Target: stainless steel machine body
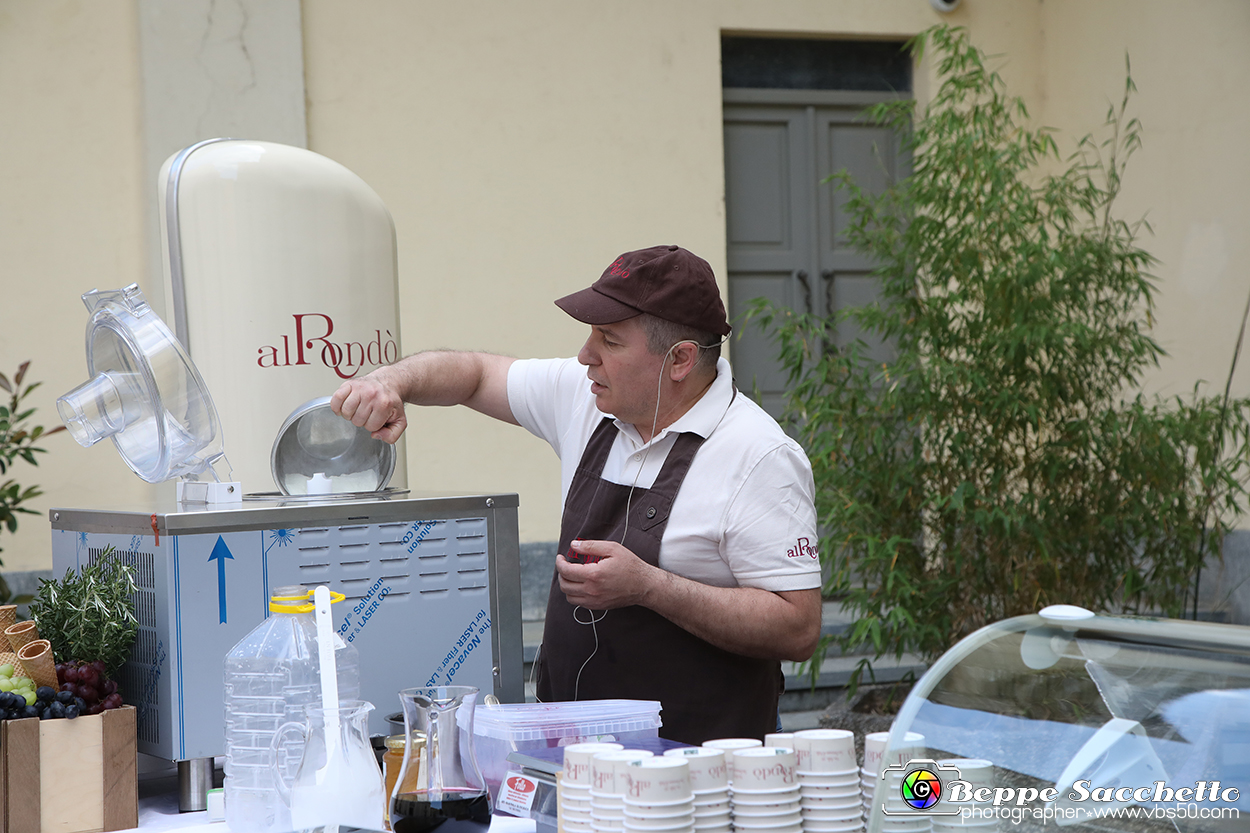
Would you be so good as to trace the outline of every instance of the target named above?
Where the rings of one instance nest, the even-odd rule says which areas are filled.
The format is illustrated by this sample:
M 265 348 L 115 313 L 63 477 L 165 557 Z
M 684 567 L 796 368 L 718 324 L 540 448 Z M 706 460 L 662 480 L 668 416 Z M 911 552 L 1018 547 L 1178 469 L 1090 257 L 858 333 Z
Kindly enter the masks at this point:
M 51 514 L 54 574 L 89 564 L 111 544 L 134 567 L 140 589 L 135 600 L 140 632 L 119 680 L 126 702 L 137 707 L 138 751 L 174 762 L 224 755 L 223 659 L 229 650 L 267 616 L 272 589 L 285 585 L 327 585 L 348 597 L 333 608 L 335 628 L 359 651 L 362 698 L 376 705 L 369 724 L 372 735 L 388 733 L 385 715 L 398 710 L 397 692 L 403 688 L 452 683 L 473 685 L 505 702 L 523 702 L 517 495 L 391 497 L 383 493 L 362 498 L 251 500 L 229 506 L 175 504 L 152 510 L 52 509 Z

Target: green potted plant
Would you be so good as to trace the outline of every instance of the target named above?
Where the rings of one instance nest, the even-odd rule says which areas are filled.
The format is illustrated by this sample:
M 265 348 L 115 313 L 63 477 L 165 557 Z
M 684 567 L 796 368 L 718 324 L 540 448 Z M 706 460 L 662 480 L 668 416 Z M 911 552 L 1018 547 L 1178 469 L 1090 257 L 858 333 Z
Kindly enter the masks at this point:
M 962 29 L 940 27 L 924 32 L 909 44 L 916 56 L 933 47 L 941 84 L 922 114 L 904 100 L 871 107 L 866 117 L 899 132 L 912 159 L 912 174 L 873 195 L 844 173 L 833 178 L 846 195 L 849 243 L 873 258 L 882 289 L 880 302 L 831 316 L 799 315 L 758 301 L 750 312 L 775 332 L 791 382 L 788 415 L 814 466 L 828 594 L 841 598 L 857 618 L 839 640 L 844 648 L 867 646 L 877 657 L 913 653 L 930 662 L 963 636 L 987 623 L 1065 602 L 1104 612 L 1157 612 L 1181 616 L 1201 566 L 1240 509 L 1250 457 L 1250 401 L 1202 394 L 1164 399 L 1133 392 L 1165 353 L 1150 334 L 1154 304 L 1153 257 L 1135 242 L 1144 225 L 1122 221 L 1114 211 L 1129 156 L 1140 143 L 1141 126 L 1125 114 L 1134 82 L 1128 76 L 1122 102 L 1108 113 L 1106 139 L 1084 138 L 1070 158 L 1062 160 L 1051 132 L 1026 126 L 1027 113 Z M 849 324 L 890 349 L 889 359 L 872 358 L 863 339 L 837 347 L 835 333 Z M 828 645 L 823 643 L 810 665 L 814 678 Z M 871 664 L 861 663 L 852 688 Z
M 61 424 L 46 432 L 43 427 L 28 425 L 36 409 L 23 404 L 29 394 L 40 386 L 39 382 L 23 385 L 30 364 L 27 360 L 21 364 L 12 379 L 0 372 L 0 387 L 8 396 L 7 404 L 0 404 L 0 529 L 14 534 L 18 528 L 18 513 L 39 514 L 36 510 L 20 505 L 41 495 L 43 491 L 37 486 L 22 486 L 12 477 L 5 479 L 6 474 L 19 460 L 36 467 L 38 463 L 36 455 L 46 453 L 45 449 L 35 444 L 42 438 L 66 429 Z M 0 604 L 27 604 L 33 598 L 28 594 L 14 596 L 4 578 L 0 574 Z

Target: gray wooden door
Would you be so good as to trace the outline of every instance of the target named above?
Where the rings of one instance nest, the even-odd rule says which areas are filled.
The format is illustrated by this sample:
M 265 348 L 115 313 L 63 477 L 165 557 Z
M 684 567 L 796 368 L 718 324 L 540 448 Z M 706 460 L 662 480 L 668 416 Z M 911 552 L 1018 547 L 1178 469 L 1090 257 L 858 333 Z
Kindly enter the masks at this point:
M 896 138 L 890 131 L 865 123 L 860 114 L 867 104 L 888 97 L 872 93 L 753 89 L 725 91 L 724 124 L 729 305 L 731 317 L 738 318 L 758 296 L 799 312 L 833 313 L 846 306 L 871 303 L 878 295 L 877 282 L 869 274 L 873 264 L 849 248 L 845 239 L 845 195 L 822 181 L 844 167 L 862 186 L 874 192 L 882 190 L 903 168 Z M 740 324 L 731 351 L 737 383 L 760 395 L 763 406 L 776 417 L 784 408 L 787 379 L 777 358 L 779 347 L 756 322 Z M 843 330 L 836 334 L 838 344 L 864 334 Z M 886 357 L 885 345 L 873 344 L 873 354 Z

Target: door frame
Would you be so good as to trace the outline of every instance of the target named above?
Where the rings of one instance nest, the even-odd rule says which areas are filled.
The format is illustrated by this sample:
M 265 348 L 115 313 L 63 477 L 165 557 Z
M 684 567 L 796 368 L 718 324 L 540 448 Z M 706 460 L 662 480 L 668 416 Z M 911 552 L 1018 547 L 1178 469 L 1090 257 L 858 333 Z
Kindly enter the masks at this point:
M 771 107 L 806 108 L 811 119 L 816 109 L 824 107 L 853 108 L 858 111 L 876 103 L 913 99 L 913 92 L 848 91 L 770 88 L 723 88 L 721 123 L 725 126 L 730 108 L 745 107 Z M 808 283 L 804 284 L 809 305 L 820 308 L 828 308 L 826 296 L 829 289 L 821 279 L 821 255 L 818 229 L 819 195 L 814 195 L 816 200 L 812 205 L 812 212 L 804 221 L 807 227 L 802 230 L 807 251 L 804 256 L 812 265 Z M 726 282 L 726 307 L 732 310 L 730 273 L 742 270 L 744 265 L 731 253 L 729 235 L 727 231 L 725 244 Z M 901 137 L 896 137 L 895 152 L 896 158 L 906 171 L 911 168 L 901 152 Z M 729 185 L 727 176 L 723 185 L 726 202 L 725 209 L 726 223 L 729 216 L 728 193 Z M 730 357 L 736 360 L 731 346 Z M 823 199 L 832 199 L 828 194 Z

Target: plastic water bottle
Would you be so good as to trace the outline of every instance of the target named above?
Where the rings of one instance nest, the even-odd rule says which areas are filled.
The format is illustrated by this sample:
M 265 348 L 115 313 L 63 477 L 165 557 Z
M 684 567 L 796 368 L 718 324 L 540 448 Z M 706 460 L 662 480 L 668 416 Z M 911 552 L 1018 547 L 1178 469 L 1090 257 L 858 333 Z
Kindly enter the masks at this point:
M 277 587 L 270 605 L 271 615 L 239 642 L 225 657 L 225 728 L 226 750 L 224 790 L 226 821 L 231 833 L 270 833 L 292 829 L 290 815 L 279 795 L 269 766 L 271 741 L 278 728 L 287 721 L 305 722 L 304 706 L 321 704 L 318 646 L 310 592 L 301 586 Z M 359 660 L 357 650 L 334 633 L 339 699 L 359 699 Z M 303 749 L 292 745 L 283 747 L 284 757 L 278 764 L 289 779 L 294 777 Z

